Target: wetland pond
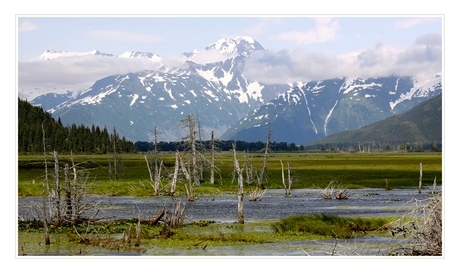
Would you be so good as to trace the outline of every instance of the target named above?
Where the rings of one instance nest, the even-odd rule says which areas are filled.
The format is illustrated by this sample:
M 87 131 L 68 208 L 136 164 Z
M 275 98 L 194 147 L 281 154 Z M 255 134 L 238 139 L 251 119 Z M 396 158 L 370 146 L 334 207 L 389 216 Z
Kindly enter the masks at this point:
M 194 202 L 188 202 L 186 196 L 177 196 L 173 199 L 176 203 L 180 199 L 182 203 L 187 201 L 185 215 L 196 221 L 204 220 L 213 222 L 206 227 L 186 226 L 177 232 L 188 237 L 195 234 L 216 234 L 221 236 L 241 233 L 262 235 L 266 243 L 248 243 L 225 245 L 208 245 L 204 242 L 198 245 L 190 243 L 182 245 L 157 245 L 153 239 L 140 244 L 141 250 L 118 251 L 94 245 L 85 247 L 80 243 L 69 241 L 66 234 L 50 234 L 51 245 L 44 245 L 43 233 L 19 233 L 17 238 L 18 254 L 25 253 L 27 257 L 32 256 L 175 256 L 300 256 L 312 255 L 321 250 L 336 249 L 336 238 L 325 238 L 321 240 L 308 240 L 292 236 L 275 240 L 271 239 L 274 235 L 271 224 L 281 219 L 296 215 L 311 215 L 320 213 L 342 217 L 380 217 L 401 216 L 407 213 L 415 205 L 410 203 L 413 199 L 422 200 L 431 196 L 431 190 L 423 190 L 420 195 L 417 189 L 395 189 L 391 190 L 375 189 L 356 189 L 348 190 L 352 195 L 347 199 L 322 199 L 317 196 L 323 190 L 315 189 L 303 189 L 291 190 L 291 194 L 286 196 L 284 190 L 271 189 L 261 201 L 249 201 L 249 196 L 245 194 L 244 201 L 244 225 L 237 225 L 237 192 L 225 192 L 213 194 L 196 194 Z M 107 217 L 106 221 L 137 218 L 139 214 L 142 220 L 151 217 L 164 208 L 171 209 L 173 202 L 172 198 L 165 196 L 157 197 L 99 197 L 104 200 L 97 217 Z M 359 256 L 375 256 L 382 253 L 400 243 L 406 243 L 412 241 L 405 239 L 391 239 L 388 231 L 375 235 L 365 235 L 349 239 L 338 239 L 341 248 L 350 251 L 359 251 Z M 32 221 L 31 206 L 42 206 L 42 197 L 24 197 L 18 199 L 18 218 Z M 113 238 L 121 238 L 123 234 L 113 234 Z

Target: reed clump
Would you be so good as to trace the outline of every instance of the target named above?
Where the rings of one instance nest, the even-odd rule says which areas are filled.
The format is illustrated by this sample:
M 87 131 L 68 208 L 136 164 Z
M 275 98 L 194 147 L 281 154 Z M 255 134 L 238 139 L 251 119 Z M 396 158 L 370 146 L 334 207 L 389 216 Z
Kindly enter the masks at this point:
M 386 219 L 382 218 L 356 217 L 340 217 L 332 215 L 322 214 L 323 213 L 310 216 L 297 215 L 282 219 L 272 225 L 273 230 L 278 233 L 297 233 L 302 232 L 341 238 L 353 238 L 357 233 L 362 234 L 368 234 L 365 232 L 370 231 L 386 229 L 385 224 L 387 223 Z

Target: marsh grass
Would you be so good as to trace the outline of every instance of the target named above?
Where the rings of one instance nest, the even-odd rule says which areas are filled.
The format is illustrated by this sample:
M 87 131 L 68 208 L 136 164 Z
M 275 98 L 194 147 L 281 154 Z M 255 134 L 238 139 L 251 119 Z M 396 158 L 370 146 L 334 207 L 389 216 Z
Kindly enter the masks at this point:
M 302 152 L 292 153 L 276 153 L 268 159 L 267 166 L 270 172 L 267 187 L 271 189 L 282 189 L 280 160 L 290 157 L 296 173 L 297 181 L 293 184 L 291 189 L 307 188 L 326 188 L 332 178 L 340 180 L 348 189 L 369 188 L 380 188 L 385 189 L 387 178 L 390 188 L 407 187 L 417 188 L 421 161 L 423 165 L 423 185 L 432 186 L 433 180 L 436 175 L 438 184 L 442 185 L 442 153 L 424 153 L 396 154 L 377 153 L 373 154 L 306 153 Z M 127 196 L 153 196 L 154 192 L 149 180 L 149 174 L 142 154 L 123 154 L 125 169 L 124 181 L 109 181 L 107 155 L 78 155 L 73 157 L 76 163 L 88 160 L 94 161 L 96 163 L 88 163 L 86 168 L 94 168 L 89 176 L 97 182 L 94 186 L 92 193 L 102 195 Z M 19 196 L 41 195 L 44 171 L 43 164 L 43 156 L 38 155 L 34 156 L 18 156 L 18 192 Z M 206 180 L 199 185 L 194 192 L 206 192 L 237 191 L 237 184 L 232 184 L 232 178 L 231 173 L 233 169 L 232 155 L 228 152 L 221 152 L 217 166 L 221 169 L 222 183 L 218 176 L 214 184 L 209 183 L 209 172 L 205 174 Z M 172 169 L 174 165 L 174 154 L 163 153 L 160 157 L 164 162 L 166 169 Z M 249 156 L 254 160 L 254 165 L 256 169 L 262 165 L 264 155 L 253 153 Z M 70 157 L 63 155 L 59 157 L 62 163 L 70 162 Z M 181 182 L 178 186 L 178 192 L 186 192 Z M 163 179 L 162 186 L 166 186 L 169 180 Z M 130 185 L 136 187 L 131 189 Z
M 278 233 L 287 233 L 306 232 L 326 236 L 342 238 L 350 238 L 355 237 L 356 234 L 367 234 L 367 231 L 369 231 L 388 229 L 384 225 L 388 223 L 388 219 L 383 218 L 341 217 L 323 214 L 315 214 L 312 216 L 297 215 L 282 219 L 272 225 L 273 230 Z

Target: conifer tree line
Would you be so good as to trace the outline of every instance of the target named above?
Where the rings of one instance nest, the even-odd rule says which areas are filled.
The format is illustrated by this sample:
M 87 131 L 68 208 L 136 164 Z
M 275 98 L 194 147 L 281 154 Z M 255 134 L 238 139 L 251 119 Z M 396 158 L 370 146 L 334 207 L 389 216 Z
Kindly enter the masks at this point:
M 236 144 L 236 151 L 259 152 L 265 149 L 266 143 L 260 141 L 256 142 L 252 142 L 227 140 L 219 140 L 219 150 L 224 151 L 231 151 L 233 144 Z M 272 151 L 304 151 L 304 146 L 302 145 L 298 146 L 294 143 L 280 142 L 270 141 L 269 143 Z M 184 141 L 159 141 L 157 144 L 157 151 L 173 151 L 177 150 L 182 151 L 184 147 Z M 145 152 L 154 151 L 154 142 L 138 141 L 134 143 L 134 149 L 139 152 Z M 211 140 L 202 140 L 201 143 L 205 150 L 211 150 Z
M 56 151 L 62 154 L 73 152 L 75 154 L 105 154 L 113 151 L 114 138 L 117 145 L 117 153 L 128 152 L 134 152 L 134 145 L 132 141 L 127 140 L 124 136 L 120 138 L 116 131 L 108 131 L 106 127 L 102 129 L 98 126 L 94 126 L 88 127 L 84 125 L 79 125 L 73 124 L 69 126 L 64 126 L 59 118 L 55 120 L 50 113 L 46 112 L 40 107 L 32 105 L 26 101 L 18 98 L 18 153 L 31 153 L 38 154 L 43 153 L 43 134 L 41 126 L 43 122 L 47 145 L 47 151 Z

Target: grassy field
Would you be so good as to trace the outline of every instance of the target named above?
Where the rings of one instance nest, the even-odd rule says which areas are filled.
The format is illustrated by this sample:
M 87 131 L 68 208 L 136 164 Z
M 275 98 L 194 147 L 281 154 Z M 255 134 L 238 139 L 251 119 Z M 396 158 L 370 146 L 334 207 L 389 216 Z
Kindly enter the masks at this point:
M 348 188 L 385 188 L 385 182 L 387 178 L 390 188 L 417 188 L 420 172 L 420 163 L 423 163 L 423 185 L 431 186 L 436 175 L 438 184 L 442 184 L 442 153 L 318 153 L 292 152 L 272 154 L 268 161 L 269 181 L 264 185 L 271 189 L 282 188 L 280 159 L 284 163 L 285 175 L 287 182 L 287 161 L 291 160 L 296 179 L 291 189 L 326 187 L 331 180 L 336 180 Z M 131 196 L 152 196 L 153 192 L 144 156 L 140 154 L 123 155 L 124 163 L 124 180 L 109 181 L 108 160 L 107 155 L 84 155 L 74 156 L 75 163 L 91 160 L 93 162 L 82 164 L 83 168 L 91 168 L 88 182 L 95 182 L 92 191 L 97 194 L 106 195 Z M 34 155 L 36 156 L 18 156 L 18 192 L 19 196 L 42 195 L 44 174 L 44 156 Z M 195 188 L 195 192 L 237 191 L 237 182 L 232 183 L 233 160 L 231 152 L 223 152 L 217 156 L 219 160 L 216 165 L 221 171 L 222 180 L 216 173 L 216 182 L 213 186 L 209 182 L 209 172 L 205 173 L 206 180 L 200 186 Z M 174 165 L 175 157 L 173 153 L 162 153 L 160 157 L 168 169 L 172 170 Z M 262 168 L 263 154 L 250 154 L 255 170 Z M 70 156 L 62 154 L 59 158 L 60 163 L 70 163 Z M 241 166 L 243 162 L 243 155 L 240 151 L 237 155 Z M 255 185 L 248 187 L 245 180 L 245 190 L 255 190 Z M 178 192 L 184 192 L 183 184 L 178 183 Z M 49 166 L 49 173 L 54 175 L 54 166 Z M 168 180 L 164 179 L 162 186 L 166 185 Z M 61 171 L 61 182 L 63 176 Z

